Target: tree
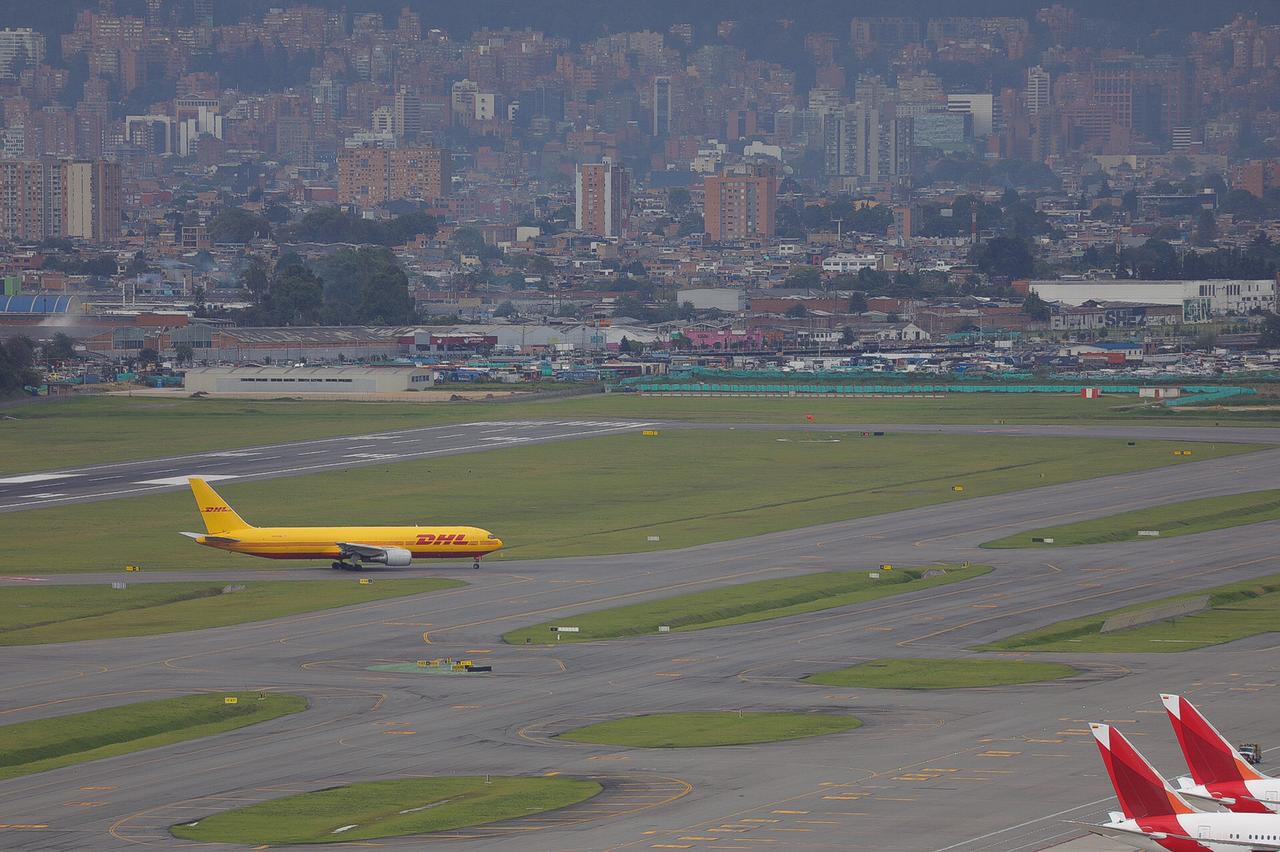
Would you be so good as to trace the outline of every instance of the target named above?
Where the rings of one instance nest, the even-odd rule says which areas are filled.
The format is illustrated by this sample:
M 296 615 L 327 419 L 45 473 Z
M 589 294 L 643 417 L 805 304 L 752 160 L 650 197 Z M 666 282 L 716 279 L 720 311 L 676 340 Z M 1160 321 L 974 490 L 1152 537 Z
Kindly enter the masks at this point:
M 267 295 L 270 279 L 267 263 L 262 257 L 255 255 L 249 257 L 248 261 L 240 273 L 238 283 L 241 288 L 248 291 L 254 302 L 261 304 Z
M 1259 342 L 1262 347 L 1270 349 L 1280 348 L 1280 316 L 1275 313 L 1268 313 L 1262 323 Z
M 784 281 L 784 287 L 792 289 L 803 289 L 808 290 L 822 286 L 822 278 L 820 270 L 816 267 L 809 265 L 803 265 L 791 268 Z
M 43 348 L 44 357 L 48 360 L 61 361 L 71 360 L 77 357 L 74 347 L 75 341 L 68 335 L 62 332 L 56 332 L 51 339 Z
M 510 300 L 502 302 L 494 311 L 493 314 L 496 317 L 508 317 L 513 316 L 516 312 L 514 305 Z
M 1218 233 L 1216 219 L 1211 210 L 1202 210 L 1193 237 L 1196 246 L 1210 246 L 1216 241 Z
M 176 361 L 180 364 L 191 364 L 194 360 L 194 347 L 189 343 L 185 342 L 181 342 L 174 345 Z
M 0 345 L 0 397 L 8 396 L 20 393 L 24 386 L 40 385 L 41 377 L 33 368 L 35 347 L 29 337 L 14 337 Z
M 971 254 L 971 258 L 977 265 L 980 271 L 993 275 L 1007 276 L 1011 278 L 1025 278 L 1030 276 L 1034 269 L 1034 257 L 1027 241 L 1018 237 L 997 237 L 975 247 Z
M 629 338 L 624 335 L 621 340 L 619 346 L 619 352 L 625 354 L 631 353 L 632 349 L 632 344 Z
M 1051 314 L 1049 307 L 1039 295 L 1039 294 L 1033 291 L 1029 291 L 1024 300 L 1022 306 L 1022 312 L 1037 322 L 1047 322 Z
M 857 336 L 851 326 L 844 326 L 841 331 L 841 344 L 848 346 L 856 342 Z
M 272 322 L 282 325 L 313 325 L 318 323 L 323 305 L 324 288 L 322 282 L 305 265 L 298 264 L 277 270 L 270 283 L 269 300 L 269 317 Z
M 667 190 L 666 206 L 667 212 L 671 215 L 679 217 L 691 202 L 691 196 L 688 190 L 682 187 L 672 187 Z
M 137 357 L 138 362 L 143 365 L 151 364 L 155 364 L 159 362 L 159 353 L 156 349 L 149 347 L 145 347 L 140 350 Z
M 854 291 L 850 297 L 848 308 L 850 313 L 865 313 L 868 309 L 868 305 L 866 295 L 862 292 L 858 291 Z
M 224 243 L 246 243 L 258 237 L 270 237 L 270 224 L 266 219 L 239 207 L 229 207 L 223 209 L 209 221 L 208 230 L 210 238 L 213 242 Z
M 797 302 L 791 306 L 784 312 L 784 316 L 791 318 L 803 318 L 807 316 L 808 312 L 804 304 L 800 302 Z

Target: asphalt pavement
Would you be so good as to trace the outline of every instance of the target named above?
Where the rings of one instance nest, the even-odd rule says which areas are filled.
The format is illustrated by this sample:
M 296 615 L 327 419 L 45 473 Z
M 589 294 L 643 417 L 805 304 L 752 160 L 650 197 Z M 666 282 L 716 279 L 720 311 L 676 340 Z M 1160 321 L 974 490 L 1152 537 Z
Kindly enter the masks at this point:
M 444 836 L 385 841 L 387 849 L 451 843 L 470 850 L 708 849 L 1034 850 L 1072 841 L 1083 833 L 1072 821 L 1103 820 L 1114 801 L 1086 723 L 1102 719 L 1120 726 L 1169 776 L 1184 770 L 1157 694 L 1174 690 L 1190 696 L 1229 737 L 1268 744 L 1280 740 L 1280 721 L 1273 715 L 1280 642 L 1274 635 L 1182 653 L 1036 655 L 1078 665 L 1078 677 L 1041 685 L 931 692 L 829 688 L 802 683 L 803 675 L 878 657 L 954 657 L 977 644 L 1082 614 L 1278 572 L 1277 521 L 1173 539 L 1062 549 L 981 551 L 978 544 L 1020 528 L 1106 515 L 1160 502 L 1273 487 L 1280 472 L 1280 449 L 946 504 L 676 551 L 541 561 L 488 561 L 480 572 L 454 567 L 372 572 L 369 576 L 451 576 L 471 583 L 464 588 L 245 625 L 154 637 L 0 649 L 0 724 L 200 690 L 273 689 L 307 695 L 312 707 L 301 714 L 212 737 L 0 782 L 0 849 L 109 849 L 190 846 L 169 837 L 166 826 L 263 799 L 357 781 L 430 774 L 561 774 L 600 778 L 604 795 L 564 811 Z M 599 643 L 507 647 L 498 638 L 509 629 L 551 619 L 570 626 L 576 613 L 753 580 L 829 570 L 962 562 L 990 563 L 996 570 L 971 581 L 768 622 Z M 857 715 L 866 725 L 843 735 L 754 746 L 674 750 L 615 748 L 558 741 L 555 734 L 586 722 L 639 713 L 712 709 L 824 711 Z M 481 423 L 495 437 L 558 440 L 637 427 L 603 422 L 529 426 Z M 369 670 L 377 663 L 446 656 L 483 660 L 493 674 L 396 674 Z M 464 436 L 415 430 L 411 453 L 478 451 L 474 425 Z M 326 569 L 263 569 L 191 573 L 197 577 L 357 580 Z M 1011 436 L 1051 432 L 1151 439 L 1164 436 L 1150 427 L 1007 427 Z M 1180 439 L 1275 441 L 1280 434 L 1264 430 L 1170 428 Z M 365 438 L 316 443 L 315 465 L 391 444 Z M 121 574 L 44 578 L 38 573 L 3 583 L 104 582 Z M 198 468 L 129 470 L 129 485 Z M 286 475 L 304 444 L 295 444 L 270 475 Z M 263 458 L 233 456 L 227 470 L 254 470 Z M 130 575 L 130 583 L 179 579 L 183 572 Z M 103 492 L 64 490 L 57 500 L 104 499 Z M 921 431 L 984 429 L 920 426 Z

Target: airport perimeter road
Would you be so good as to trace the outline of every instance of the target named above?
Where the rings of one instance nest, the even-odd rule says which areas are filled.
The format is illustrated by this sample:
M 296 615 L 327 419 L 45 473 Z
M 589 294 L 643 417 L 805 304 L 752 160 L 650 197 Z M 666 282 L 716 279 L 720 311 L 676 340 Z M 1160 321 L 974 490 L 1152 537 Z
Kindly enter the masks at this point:
M 649 424 L 641 422 L 608 420 L 473 422 L 226 450 L 155 459 L 122 462 L 64 470 L 0 476 L 0 513 L 155 493 L 187 487 L 187 477 L 200 476 L 210 481 L 264 479 L 490 450 L 503 447 L 617 434 L 642 428 Z
M 480 452 L 503 447 L 611 435 L 652 427 L 667 429 L 742 429 L 776 431 L 797 430 L 842 433 L 877 431 L 908 433 L 942 433 L 1004 437 L 1080 437 L 1237 443 L 1280 443 L 1280 429 L 1240 427 L 1025 425 L 744 424 L 606 420 L 525 421 L 482 421 L 243 448 L 59 470 L 0 476 L 0 513 L 149 494 L 184 488 L 188 476 L 201 476 L 210 481 L 266 479 L 450 455 Z
M 1182 770 L 1157 694 L 1177 690 L 1194 698 L 1230 737 L 1269 744 L 1280 741 L 1274 706 L 1280 663 L 1275 635 L 1183 654 L 1047 655 L 1080 666 L 1081 676 L 1052 684 L 939 692 L 840 689 L 802 684 L 803 675 L 875 657 L 958 655 L 974 644 L 1089 612 L 1280 571 L 1274 542 L 1280 521 L 1170 540 L 1041 552 L 977 550 L 993 525 L 1106 514 L 1143 497 L 1272 486 L 1280 450 L 942 505 L 678 551 L 423 571 L 470 581 L 466 588 L 247 625 L 168 636 L 0 649 L 0 722 L 12 722 L 195 690 L 279 689 L 307 695 L 313 707 L 304 714 L 201 740 L 0 782 L 0 849 L 176 848 L 166 826 L 253 801 L 353 781 L 422 774 L 551 773 L 599 777 L 607 789 L 601 797 L 561 812 L 439 838 L 387 841 L 387 848 L 410 849 L 450 842 L 468 850 L 708 849 L 1027 850 L 1045 848 L 1083 833 L 1068 820 L 1100 820 L 1114 804 L 1086 723 L 1098 719 L 1117 723 L 1169 775 Z M 548 619 L 572 626 L 575 613 L 756 579 L 815 571 L 963 560 L 990 562 L 996 571 L 964 583 L 776 621 L 603 643 L 511 647 L 498 641 L 503 631 Z M 571 744 L 553 735 L 584 722 L 630 714 L 696 709 L 809 710 L 856 714 L 867 724 L 848 734 L 797 742 L 711 749 L 647 750 Z M 445 656 L 481 660 L 495 667 L 492 675 L 396 674 L 368 670 L 375 663 Z M 300 577 L 356 582 L 327 570 L 296 572 Z

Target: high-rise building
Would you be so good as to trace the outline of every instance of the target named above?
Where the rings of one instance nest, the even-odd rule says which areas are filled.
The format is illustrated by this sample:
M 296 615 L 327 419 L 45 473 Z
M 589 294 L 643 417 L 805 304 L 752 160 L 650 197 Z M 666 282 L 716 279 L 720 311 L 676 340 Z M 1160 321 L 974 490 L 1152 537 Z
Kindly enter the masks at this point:
M 427 146 L 389 149 L 369 146 L 342 150 L 338 156 L 338 199 L 340 203 L 371 207 L 389 201 L 411 198 L 432 201 L 447 197 L 451 179 L 450 156 L 440 149 Z
M 620 237 L 625 235 L 629 217 L 629 176 L 625 168 L 605 157 L 601 163 L 578 165 L 576 176 L 576 207 L 575 226 L 578 231 L 605 237 Z
M 120 237 L 121 207 L 121 172 L 119 163 L 98 161 L 65 161 L 61 163 L 62 181 L 62 223 L 64 236 L 102 243 L 114 241 Z
M 1051 80 L 1049 72 L 1039 66 L 1035 66 L 1028 69 L 1024 94 L 1024 103 L 1027 113 L 1034 116 L 1048 111 L 1050 106 L 1051 92 Z
M 704 229 L 709 240 L 716 242 L 764 238 L 772 235 L 775 227 L 778 181 L 775 168 L 747 166 L 731 170 L 717 176 L 709 176 L 704 179 Z
M 0 30 L 0 79 L 15 79 L 22 68 L 35 66 L 44 61 L 46 48 L 46 39 L 44 35 L 30 28 L 6 29 Z
M 972 131 L 974 136 L 978 138 L 990 136 L 993 130 L 994 98 L 992 94 L 972 93 L 957 93 L 947 95 L 947 112 L 967 114 L 972 116 Z
M 52 237 L 69 237 L 102 243 L 113 241 L 120 236 L 121 201 L 120 167 L 118 163 L 102 161 L 74 161 L 48 158 L 40 160 L 0 160 L 0 238 L 34 241 Z
M 421 101 L 417 94 L 410 91 L 404 87 L 400 87 L 396 92 L 393 109 L 393 132 L 397 139 L 411 141 L 415 140 L 423 128 L 422 121 Z
M 654 78 L 653 91 L 653 136 L 661 138 L 668 136 L 671 129 L 672 107 L 672 97 L 671 78 L 667 76 L 658 76 Z

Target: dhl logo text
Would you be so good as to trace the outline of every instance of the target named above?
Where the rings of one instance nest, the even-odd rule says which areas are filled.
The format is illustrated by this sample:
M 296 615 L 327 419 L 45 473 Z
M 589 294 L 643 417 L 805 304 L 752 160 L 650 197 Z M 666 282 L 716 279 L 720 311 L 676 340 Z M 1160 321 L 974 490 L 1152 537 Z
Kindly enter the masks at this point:
M 450 544 L 464 544 L 466 540 L 465 534 L 445 534 L 438 536 L 431 534 L 418 534 L 416 543 L 420 545 L 433 544 L 439 545 Z
M 229 507 L 225 506 L 211 506 L 203 508 L 203 512 L 208 513 L 228 512 L 230 511 Z

